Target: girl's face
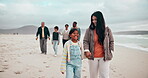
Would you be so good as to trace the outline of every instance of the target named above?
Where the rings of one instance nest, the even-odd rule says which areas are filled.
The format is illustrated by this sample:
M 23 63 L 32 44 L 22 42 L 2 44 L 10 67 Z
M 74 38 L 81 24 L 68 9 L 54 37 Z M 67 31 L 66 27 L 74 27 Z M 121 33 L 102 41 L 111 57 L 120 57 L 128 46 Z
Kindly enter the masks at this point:
M 92 19 L 93 24 L 96 26 L 97 24 L 97 17 L 95 16 L 93 16 Z
M 79 35 L 78 32 L 79 31 L 75 31 L 71 34 L 70 35 L 71 39 L 74 40 L 78 40 Z

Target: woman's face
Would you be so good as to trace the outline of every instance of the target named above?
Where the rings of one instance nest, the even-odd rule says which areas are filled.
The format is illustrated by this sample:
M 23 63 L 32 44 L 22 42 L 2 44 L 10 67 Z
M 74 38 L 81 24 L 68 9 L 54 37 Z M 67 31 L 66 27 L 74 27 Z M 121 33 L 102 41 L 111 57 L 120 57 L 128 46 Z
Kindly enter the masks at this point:
M 95 16 L 93 16 L 92 19 L 93 24 L 96 26 L 97 24 L 97 17 Z

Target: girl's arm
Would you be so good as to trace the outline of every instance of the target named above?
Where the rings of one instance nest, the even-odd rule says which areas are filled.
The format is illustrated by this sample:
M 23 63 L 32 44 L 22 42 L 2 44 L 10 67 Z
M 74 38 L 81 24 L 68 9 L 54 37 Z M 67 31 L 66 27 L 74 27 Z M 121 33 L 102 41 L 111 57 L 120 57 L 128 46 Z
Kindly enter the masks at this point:
M 61 66 L 62 67 L 60 68 L 62 73 L 63 75 L 66 70 L 67 55 L 68 51 L 67 47 L 67 43 L 65 43 L 63 50 L 62 59 Z

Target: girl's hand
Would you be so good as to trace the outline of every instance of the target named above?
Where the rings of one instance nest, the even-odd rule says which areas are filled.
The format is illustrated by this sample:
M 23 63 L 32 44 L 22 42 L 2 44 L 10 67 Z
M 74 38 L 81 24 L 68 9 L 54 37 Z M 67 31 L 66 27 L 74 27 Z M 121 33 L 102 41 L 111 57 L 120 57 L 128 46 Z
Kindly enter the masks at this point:
M 63 74 L 64 74 L 64 72 L 60 72 Z
M 88 58 L 90 58 L 91 54 L 91 52 L 85 52 L 85 56 Z
M 38 37 L 36 37 L 36 40 L 38 40 Z

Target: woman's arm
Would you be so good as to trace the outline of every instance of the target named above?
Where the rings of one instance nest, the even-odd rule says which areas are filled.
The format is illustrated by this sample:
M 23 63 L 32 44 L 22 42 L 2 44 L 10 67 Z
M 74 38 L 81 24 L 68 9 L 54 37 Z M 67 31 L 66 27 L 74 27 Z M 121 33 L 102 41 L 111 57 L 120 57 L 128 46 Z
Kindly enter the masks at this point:
M 90 32 L 88 28 L 85 33 L 85 35 L 83 41 L 84 53 L 87 58 L 88 58 L 92 55 L 91 54 L 89 50 L 90 44 L 89 46 L 90 41 L 89 43 L 90 34 L 89 36 Z
M 109 35 L 109 47 L 111 51 L 114 51 L 114 40 L 112 32 L 110 28 L 108 29 Z

